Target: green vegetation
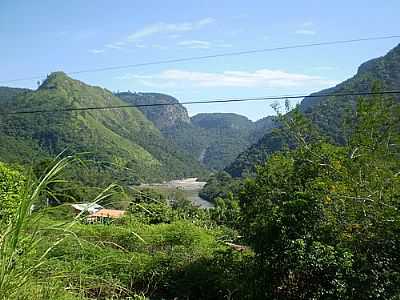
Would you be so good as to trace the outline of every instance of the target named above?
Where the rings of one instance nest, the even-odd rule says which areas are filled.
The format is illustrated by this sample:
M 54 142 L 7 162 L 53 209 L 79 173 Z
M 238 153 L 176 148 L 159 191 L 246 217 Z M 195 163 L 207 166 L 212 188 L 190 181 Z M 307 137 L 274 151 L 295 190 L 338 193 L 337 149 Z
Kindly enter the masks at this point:
M 226 172 L 221 171 L 217 173 L 212 175 L 211 175 L 206 184 L 200 192 L 200 197 L 208 201 L 213 202 L 216 198 L 221 197 L 227 197 L 229 193 L 234 192 L 239 192 L 241 185 L 241 180 L 233 178 Z
M 256 254 L 259 277 L 255 284 L 260 287 L 253 298 L 290 299 L 397 299 L 400 293 L 398 268 L 400 240 L 398 235 L 400 216 L 398 212 L 399 204 L 400 182 L 398 178 L 400 129 L 400 106 L 389 99 L 378 97 L 358 101 L 357 116 L 352 124 L 354 129 L 347 145 L 337 146 L 321 141 L 303 142 L 308 130 L 298 130 L 302 126 L 294 123 L 297 133 L 295 137 L 301 145 L 295 150 L 273 155 L 264 166 L 259 168 L 256 178 L 248 181 L 240 196 L 244 233 Z
M 50 170 L 39 180 L 21 175 L 9 167 L 2 165 L 1 198 L 6 205 L 0 210 L 8 213 L 8 219 L 2 218 L 1 227 L 2 237 L 0 241 L 0 299 L 125 299 L 173 299 L 174 297 L 208 299 L 219 293 L 222 297 L 234 289 L 234 283 L 223 274 L 232 271 L 234 266 L 227 266 L 226 258 L 231 258 L 238 263 L 243 259 L 236 255 L 224 244 L 222 240 L 234 238 L 234 231 L 215 226 L 206 211 L 194 207 L 188 202 L 176 195 L 173 203 L 168 203 L 165 195 L 149 190 L 135 190 L 132 197 L 128 215 L 113 222 L 101 224 L 85 224 L 85 214 L 75 215 L 67 204 L 50 207 L 40 205 L 52 194 L 53 186 L 61 180 L 60 173 L 68 168 L 74 159 L 66 158 L 55 162 Z M 98 203 L 108 203 L 108 198 L 113 196 L 117 191 L 112 186 L 97 196 Z M 40 207 L 34 213 L 30 213 L 32 203 Z M 221 259 L 221 265 L 213 265 L 214 259 Z M 15 210 L 7 209 L 13 201 Z
M 85 159 L 93 161 L 88 167 L 100 176 L 115 178 L 128 184 L 132 184 L 144 181 L 155 181 L 201 175 L 206 171 L 190 156 L 180 152 L 174 144 L 165 139 L 154 125 L 144 117 L 142 113 L 134 108 L 123 110 L 114 110 L 52 113 L 42 114 L 4 115 L 1 120 L 2 124 L 0 135 L 3 141 L 0 145 L 0 159 L 6 162 L 29 163 L 48 159 L 64 151 L 65 154 L 87 153 Z M 3 112 L 27 110 L 54 110 L 67 108 L 94 107 L 98 106 L 123 105 L 122 101 L 111 93 L 101 88 L 88 86 L 81 82 L 71 79 L 62 73 L 53 73 L 44 82 L 37 91 L 31 91 L 20 93 L 14 96 L 1 99 Z M 10 147 L 17 151 L 11 151 Z
M 19 172 L 10 168 L 4 164 L 0 162 L 0 222 L 7 223 L 12 216 L 16 211 L 21 201 L 21 190 L 24 180 L 23 175 Z
M 185 107 L 179 104 L 178 100 L 168 95 L 153 93 L 135 93 L 125 92 L 116 94 L 120 98 L 128 103 L 137 105 L 144 104 L 175 104 L 155 107 L 138 107 L 143 113 L 163 134 L 166 138 L 170 139 L 184 152 L 198 160 L 209 169 L 214 170 L 222 170 L 232 162 L 242 152 L 266 133 L 275 126 L 273 117 L 268 117 L 253 123 L 247 118 L 238 114 L 224 113 L 204 113 L 196 115 L 190 118 Z
M 381 86 L 382 90 L 397 90 L 400 83 L 400 44 L 382 57 L 368 61 L 360 66 L 356 75 L 332 88 L 328 89 L 312 94 L 314 96 L 336 93 L 351 93 L 372 91 L 375 83 L 379 82 Z M 353 97 L 322 97 L 304 98 L 299 107 L 300 111 L 325 135 L 329 137 L 337 144 L 342 145 L 346 144 L 346 137 L 348 133 L 349 126 L 345 124 L 346 118 L 349 113 L 355 114 L 357 98 Z M 260 140 L 238 156 L 236 160 L 229 166 L 225 170 L 234 177 L 246 176 L 255 173 L 255 166 L 262 163 L 273 153 L 280 150 L 289 142 L 278 130 L 274 132 L 267 132 Z

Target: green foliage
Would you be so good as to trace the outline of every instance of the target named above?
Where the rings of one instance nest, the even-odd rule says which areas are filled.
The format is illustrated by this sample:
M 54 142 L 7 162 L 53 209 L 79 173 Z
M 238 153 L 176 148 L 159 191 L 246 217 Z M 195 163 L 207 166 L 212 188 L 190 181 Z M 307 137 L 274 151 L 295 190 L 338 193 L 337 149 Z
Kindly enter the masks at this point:
M 132 220 L 122 226 L 114 225 L 76 225 L 71 229 L 79 239 L 74 238 L 66 239 L 51 251 L 46 262 L 39 271 L 40 277 L 51 277 L 58 273 L 64 285 L 78 290 L 88 298 L 105 299 L 125 299 L 136 294 L 143 294 L 155 299 L 181 297 L 196 291 L 193 282 L 189 288 L 176 288 L 185 281 L 179 274 L 199 260 L 211 259 L 216 251 L 220 251 L 225 248 L 218 244 L 215 240 L 219 233 L 215 231 L 206 230 L 188 222 L 182 221 L 169 224 L 145 225 Z M 196 288 L 207 290 L 207 283 L 199 281 Z M 51 235 L 46 239 L 50 243 L 55 237 Z M 191 273 L 196 277 L 196 271 Z M 195 299 L 202 299 L 198 295 Z M 223 269 L 217 269 L 222 273 Z M 45 248 L 46 244 L 40 246 Z
M 49 190 L 54 189 L 54 185 L 60 182 L 60 172 L 72 162 L 70 157 L 54 163 L 46 164 L 47 172 L 38 183 L 34 177 L 27 181 L 17 191 L 21 201 L 15 204 L 16 212 L 10 216 L 12 222 L 1 227 L 3 233 L 0 242 L 0 299 L 7 299 L 60 300 L 85 299 L 169 299 L 190 297 L 196 299 L 202 299 L 204 295 L 211 295 L 215 291 L 218 299 L 222 299 L 234 289 L 239 276 L 234 271 L 243 261 L 241 255 L 230 252 L 224 244 L 219 241 L 229 232 L 217 228 L 211 229 L 192 221 L 198 217 L 200 209 L 193 207 L 178 194 L 170 206 L 165 195 L 148 189 L 132 194 L 133 200 L 140 205 L 155 204 L 160 206 L 149 206 L 163 219 L 168 213 L 155 210 L 162 207 L 174 212 L 174 220 L 151 222 L 129 215 L 119 222 L 94 225 L 80 223 L 78 218 L 73 217 L 72 211 L 68 205 L 45 208 L 30 214 L 31 204 L 40 202 Z M 2 172 L 11 176 L 3 177 L 4 186 L 12 186 L 19 173 L 2 165 Z M 212 281 L 200 281 L 207 273 L 211 275 Z M 104 198 L 111 188 L 96 198 Z M 209 290 L 209 282 L 215 283 L 213 290 Z M 9 192 L 1 190 L 0 196 L 4 197 Z M 182 288 L 185 283 L 188 288 Z M 198 268 L 203 265 L 207 268 Z
M 334 146 L 318 139 L 310 143 L 303 138 L 307 128 L 300 122 L 296 123 L 295 140 L 301 141 L 296 150 L 275 154 L 258 170 L 256 178 L 247 181 L 246 186 L 240 196 L 243 222 L 243 232 L 256 253 L 257 269 L 256 289 L 253 296 L 257 299 L 369 299 L 391 299 L 399 294 L 400 273 L 398 268 L 400 244 L 398 237 L 400 217 L 398 213 L 400 189 L 400 182 L 397 175 L 399 165 L 398 154 L 400 106 L 389 99 L 376 97 L 359 100 L 353 133 L 347 146 Z
M 203 188 L 199 194 L 202 198 L 206 200 L 211 202 L 215 202 L 216 198 L 221 197 L 219 198 L 224 198 L 228 196 L 228 194 L 233 192 L 235 194 L 240 190 L 241 184 L 240 180 L 235 179 L 231 177 L 226 171 L 221 171 L 212 175 L 208 180 L 206 184 Z
M 236 199 L 232 193 L 228 193 L 226 197 L 223 198 L 218 196 L 215 200 L 215 207 L 210 212 L 212 220 L 218 224 L 228 226 L 231 228 L 235 228 L 239 229 L 240 223 L 240 218 L 241 216 L 239 203 L 238 199 Z
M 202 225 L 207 224 L 211 225 L 209 213 L 205 210 L 193 205 L 191 201 L 187 199 L 182 191 L 178 190 L 171 192 L 164 192 L 162 193 L 153 189 L 146 188 L 139 190 L 135 189 L 128 211 L 129 211 L 129 218 L 130 218 L 145 224 L 152 224 L 169 223 L 180 220 L 189 220 L 197 224 Z
M 21 190 L 24 184 L 25 179 L 22 174 L 18 171 L 12 169 L 0 162 L 0 223 L 7 223 L 16 211 L 21 201 Z
M 41 241 L 38 228 L 39 218 L 31 215 L 31 207 L 40 201 L 42 192 L 46 189 L 47 185 L 52 183 L 57 180 L 57 176 L 68 164 L 72 158 L 66 158 L 58 161 L 38 182 L 31 178 L 23 180 L 20 174 L 9 170 L 5 170 L 2 165 L 2 173 L 10 176 L 2 176 L 2 187 L 12 186 L 17 189 L 11 190 L 11 195 L 17 193 L 19 201 L 14 204 L 14 210 L 8 217 L 9 219 L 7 223 L 1 223 L 0 228 L 2 233 L 0 241 L 0 299 L 24 299 L 28 293 L 27 288 L 31 287 L 30 292 L 31 297 L 36 297 L 36 299 L 44 299 L 51 294 L 59 294 L 56 289 L 49 290 L 39 284 L 31 286 L 34 280 L 34 274 L 40 267 L 47 252 L 58 243 L 54 243 L 39 253 L 36 252 L 37 248 Z M 10 194 L 10 189 L 7 188 L 0 191 L 0 195 L 1 199 Z M 59 231 L 57 235 L 58 240 L 62 239 L 66 231 Z M 8 211 L 6 206 L 5 211 Z

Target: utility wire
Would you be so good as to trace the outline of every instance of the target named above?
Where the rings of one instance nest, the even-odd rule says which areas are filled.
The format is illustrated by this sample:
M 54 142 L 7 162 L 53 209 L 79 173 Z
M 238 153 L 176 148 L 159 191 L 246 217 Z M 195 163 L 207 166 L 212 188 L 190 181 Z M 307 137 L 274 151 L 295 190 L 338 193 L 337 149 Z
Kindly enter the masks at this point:
M 328 41 L 315 43 L 301 44 L 269 48 L 246 50 L 242 51 L 221 53 L 201 56 L 196 56 L 155 61 L 133 64 L 88 69 L 66 72 L 66 74 L 71 75 L 86 73 L 91 73 L 126 69 L 165 64 L 185 62 L 224 57 L 245 55 L 269 52 L 279 51 L 293 49 L 314 47 L 319 46 L 343 44 L 371 41 L 394 39 L 400 38 L 400 35 L 392 35 L 388 36 L 382 36 L 361 38 L 345 40 Z M 0 84 L 22 81 L 34 80 L 44 78 L 42 74 L 37 76 L 25 77 L 0 81 Z
M 336 97 L 357 96 L 386 95 L 400 94 L 400 90 L 387 90 L 389 91 L 371 92 L 340 93 L 322 94 L 300 95 L 271 96 L 248 98 L 240 98 L 222 99 L 198 101 L 183 102 L 171 103 L 162 103 L 140 104 L 132 104 L 108 106 L 80 107 L 56 109 L 54 110 L 41 110 L 11 111 L 7 112 L 3 111 L 0 111 L 0 115 L 38 114 L 83 111 L 118 109 L 129 108 L 152 107 L 183 105 L 206 104 L 219 103 L 242 102 L 256 101 L 279 100 L 299 99 L 304 98 Z

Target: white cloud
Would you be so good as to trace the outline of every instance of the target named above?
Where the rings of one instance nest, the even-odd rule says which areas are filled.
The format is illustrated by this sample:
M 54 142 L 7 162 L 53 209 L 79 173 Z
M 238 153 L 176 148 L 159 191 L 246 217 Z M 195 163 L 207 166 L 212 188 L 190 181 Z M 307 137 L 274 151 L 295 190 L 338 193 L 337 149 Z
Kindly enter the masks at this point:
M 107 44 L 104 46 L 105 48 L 114 49 L 120 49 L 124 48 L 120 45 L 119 44 L 121 43 L 117 42 L 119 43 Z
M 199 28 L 213 23 L 216 21 L 212 18 L 208 17 L 209 18 L 205 18 L 198 21 L 194 23 L 195 30 L 197 28 Z
M 190 71 L 174 69 L 169 69 L 158 74 L 148 75 L 126 74 L 118 79 L 129 79 L 138 80 L 143 84 L 154 87 L 159 86 L 178 86 L 183 85 L 193 87 L 232 87 L 253 88 L 257 87 L 272 88 L 297 87 L 316 87 L 334 85 L 335 81 L 325 79 L 319 76 L 312 76 L 304 74 L 292 73 L 280 70 L 259 69 L 253 72 L 239 71 L 225 71 L 221 73 L 201 72 Z
M 185 47 L 193 49 L 200 49 L 219 48 L 229 48 L 233 46 L 232 44 L 227 43 L 223 41 L 213 41 L 213 42 L 201 40 L 187 40 L 176 43 L 178 46 Z
M 106 51 L 102 49 L 91 49 L 87 51 L 92 54 L 98 54 L 103 53 Z
M 210 42 L 206 41 L 198 40 L 185 40 L 187 41 L 182 41 L 177 43 L 178 46 L 188 47 L 189 48 L 193 48 L 208 49 L 210 46 Z
M 156 34 L 171 34 L 196 30 L 201 28 L 214 22 L 215 20 L 211 18 L 205 18 L 200 20 L 192 22 L 172 23 L 168 23 L 160 22 L 149 25 L 142 28 L 134 32 L 127 37 L 127 40 L 131 42 L 138 41 Z
M 190 22 L 174 23 L 168 23 L 160 22 L 148 25 L 132 33 L 122 40 L 112 43 L 105 44 L 102 49 L 97 49 L 89 50 L 89 52 L 95 54 L 102 53 L 106 51 L 111 49 L 116 50 L 122 49 L 129 43 L 135 43 L 135 48 L 146 48 L 147 46 L 142 43 L 143 39 L 148 38 L 154 35 L 166 34 L 168 38 L 172 38 L 175 39 L 180 37 L 182 32 L 188 32 L 200 29 L 216 21 L 212 18 L 204 18 L 199 20 Z M 181 46 L 190 46 L 193 48 L 205 48 L 205 44 L 193 43 L 192 45 L 186 44 Z M 167 47 L 158 44 L 154 44 L 149 47 L 162 49 L 166 49 Z
M 316 31 L 309 29 L 299 29 L 295 31 L 296 34 L 305 35 L 315 35 L 316 33 Z

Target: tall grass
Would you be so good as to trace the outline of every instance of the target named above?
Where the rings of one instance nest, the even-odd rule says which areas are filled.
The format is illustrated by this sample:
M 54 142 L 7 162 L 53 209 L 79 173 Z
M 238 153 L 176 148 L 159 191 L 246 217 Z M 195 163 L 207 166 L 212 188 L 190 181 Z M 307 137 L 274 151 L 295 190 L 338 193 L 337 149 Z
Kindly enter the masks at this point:
M 2 224 L 0 240 L 0 299 L 27 299 L 23 296 L 35 272 L 43 263 L 46 256 L 49 251 L 62 241 L 63 235 L 46 250 L 37 257 L 35 250 L 42 239 L 39 234 L 40 230 L 40 214 L 32 214 L 32 207 L 44 200 L 42 198 L 45 193 L 47 188 L 50 184 L 60 182 L 59 174 L 76 159 L 70 155 L 64 158 L 55 160 L 54 163 L 40 179 L 36 180 L 33 175 L 28 175 L 26 180 L 19 192 L 19 202 L 16 210 L 7 224 Z M 32 287 L 30 287 L 33 299 L 35 291 Z
M 20 190 L 18 207 L 7 224 L 0 224 L 0 300 L 5 299 L 13 300 L 26 299 L 37 300 L 120 299 L 145 300 L 146 296 L 155 293 L 163 294 L 166 286 L 176 281 L 174 272 L 181 272 L 182 268 L 190 267 L 195 260 L 203 257 L 209 258 L 217 246 L 214 238 L 219 232 L 209 232 L 188 221 L 181 220 L 170 224 L 148 225 L 134 219 L 125 222 L 123 226 L 116 224 L 105 226 L 101 224 L 93 225 L 77 224 L 85 217 L 83 212 L 73 218 L 62 214 L 61 206 L 45 208 L 46 195 L 55 196 L 51 191 L 56 183 L 62 183 L 63 170 L 73 163 L 80 160 L 75 157 L 68 157 L 61 159 L 57 158 L 40 179 L 27 175 L 25 182 Z M 121 192 L 116 185 L 110 185 L 94 198 L 91 202 L 103 202 L 114 194 Z M 42 208 L 36 212 L 31 213 L 32 204 L 41 204 Z

